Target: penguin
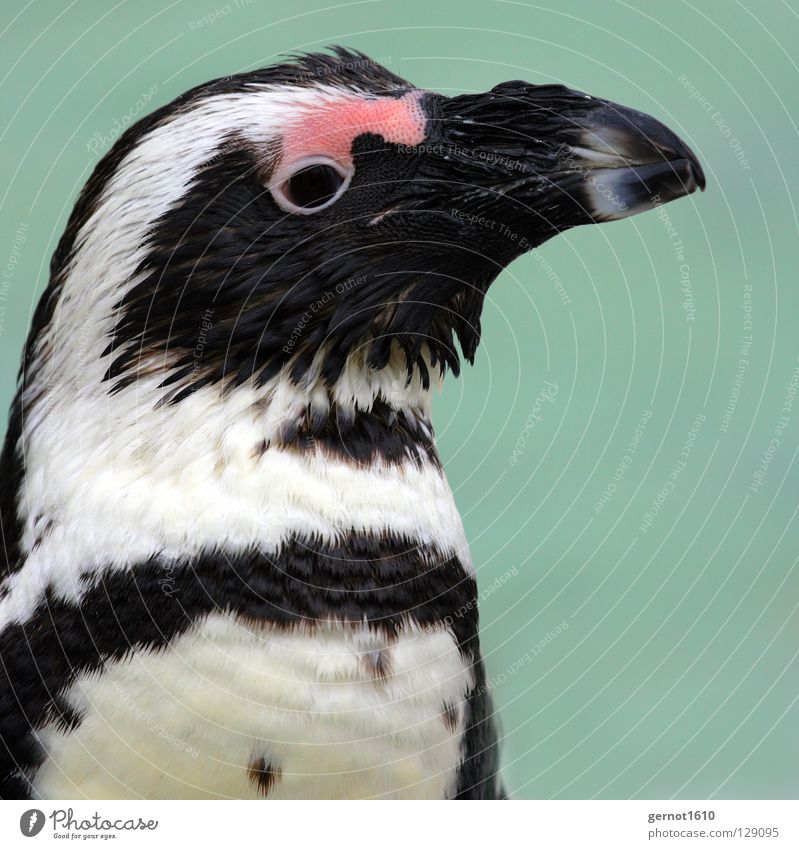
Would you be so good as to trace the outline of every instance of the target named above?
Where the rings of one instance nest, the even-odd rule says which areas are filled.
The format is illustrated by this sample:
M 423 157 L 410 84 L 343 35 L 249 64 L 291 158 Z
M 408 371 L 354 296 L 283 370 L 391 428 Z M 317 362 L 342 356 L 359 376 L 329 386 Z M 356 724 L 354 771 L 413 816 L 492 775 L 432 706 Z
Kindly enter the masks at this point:
M 558 85 L 508 81 L 484 93 L 448 97 L 418 88 L 356 51 L 334 48 L 199 85 L 131 126 L 99 163 L 81 192 L 52 258 L 49 284 L 32 318 L 0 464 L 3 557 L 0 593 L 0 796 L 9 799 L 315 799 L 338 798 L 497 799 L 506 795 L 500 772 L 499 732 L 479 643 L 476 570 L 435 444 L 430 400 L 446 374 L 473 360 L 480 338 L 480 313 L 488 287 L 512 260 L 573 226 L 617 220 L 705 188 L 698 158 L 672 131 L 646 114 Z

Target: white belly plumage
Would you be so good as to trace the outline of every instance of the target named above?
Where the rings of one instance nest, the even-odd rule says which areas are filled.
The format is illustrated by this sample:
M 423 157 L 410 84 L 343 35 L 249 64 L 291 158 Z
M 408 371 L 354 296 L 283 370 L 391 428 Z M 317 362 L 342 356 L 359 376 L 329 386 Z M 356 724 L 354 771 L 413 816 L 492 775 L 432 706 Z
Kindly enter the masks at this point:
M 82 674 L 66 693 L 66 700 L 83 718 L 73 730 L 49 724 L 37 734 L 48 756 L 32 778 L 34 795 L 43 798 L 442 798 L 452 792 L 461 755 L 465 697 L 473 680 L 448 627 L 422 628 L 409 625 L 395 638 L 360 627 L 323 623 L 307 629 L 288 631 L 215 613 L 172 642 L 165 650 L 135 650 L 95 672 Z

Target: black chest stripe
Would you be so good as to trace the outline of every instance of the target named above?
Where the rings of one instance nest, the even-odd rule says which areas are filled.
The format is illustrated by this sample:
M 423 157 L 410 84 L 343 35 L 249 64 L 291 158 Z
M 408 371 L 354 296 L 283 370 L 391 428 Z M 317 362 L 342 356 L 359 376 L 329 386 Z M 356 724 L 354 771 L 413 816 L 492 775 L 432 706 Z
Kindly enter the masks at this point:
M 394 409 L 381 399 L 376 399 L 370 410 L 351 412 L 334 403 L 327 414 L 316 418 L 311 410 L 286 427 L 273 444 L 301 451 L 316 446 L 339 459 L 360 464 L 372 463 L 377 460 L 389 465 L 402 464 L 409 461 L 418 466 L 428 462 L 438 469 L 442 467 L 434 441 L 430 424 L 412 413 Z M 265 442 L 256 447 L 265 452 L 269 446 Z
M 422 626 L 449 625 L 467 662 L 475 665 L 475 692 L 482 691 L 484 678 L 479 657 L 475 580 L 455 557 L 442 557 L 434 551 L 398 538 L 351 535 L 340 545 L 327 547 L 294 539 L 275 557 L 252 553 L 228 556 L 221 552 L 208 552 L 190 560 L 166 562 L 155 558 L 132 569 L 106 573 L 89 590 L 78 604 L 48 596 L 27 622 L 7 627 L 0 635 L 0 736 L 4 745 L 0 755 L 0 797 L 19 798 L 28 792 L 19 770 L 30 770 L 44 759 L 30 731 L 50 720 L 72 728 L 81 721 L 59 697 L 80 673 L 100 668 L 106 662 L 120 659 L 132 649 L 162 647 L 208 613 L 221 612 L 287 629 L 328 619 L 363 624 L 391 636 L 409 622 Z M 466 762 L 468 789 L 483 782 L 475 780 L 473 765 L 483 760 L 480 754 Z M 474 724 L 473 707 L 482 707 L 470 698 L 467 705 L 467 727 Z

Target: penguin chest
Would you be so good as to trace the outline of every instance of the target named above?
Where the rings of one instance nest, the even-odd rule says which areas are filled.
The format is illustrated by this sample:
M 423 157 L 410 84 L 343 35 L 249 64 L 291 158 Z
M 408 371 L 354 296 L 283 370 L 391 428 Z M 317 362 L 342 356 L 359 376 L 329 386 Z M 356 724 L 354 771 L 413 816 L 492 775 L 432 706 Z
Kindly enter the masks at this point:
M 215 613 L 159 650 L 138 649 L 94 672 L 81 675 L 63 696 L 79 720 L 68 728 L 53 722 L 37 733 L 47 757 L 33 777 L 34 795 L 46 798 L 445 798 L 453 792 L 461 756 L 465 698 L 472 685 L 472 672 L 448 627 L 407 626 L 392 637 L 366 627 L 326 623 L 290 630 Z

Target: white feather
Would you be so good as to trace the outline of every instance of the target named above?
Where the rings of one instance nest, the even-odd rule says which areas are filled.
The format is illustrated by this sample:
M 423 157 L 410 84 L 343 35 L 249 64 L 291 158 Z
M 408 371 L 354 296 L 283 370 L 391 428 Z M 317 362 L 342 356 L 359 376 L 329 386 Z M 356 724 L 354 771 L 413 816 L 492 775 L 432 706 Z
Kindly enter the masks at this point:
M 363 629 L 318 629 L 312 632 L 284 632 L 259 627 L 251 630 L 224 616 L 212 616 L 197 628 L 171 644 L 167 651 L 135 651 L 97 673 L 82 674 L 66 694 L 68 704 L 86 714 L 77 729 L 66 732 L 50 724 L 37 735 L 49 756 L 33 778 L 34 795 L 43 798 L 259 798 L 261 794 L 247 767 L 261 757 L 280 774 L 268 793 L 269 798 L 445 798 L 454 788 L 464 716 L 462 702 L 473 681 L 449 630 L 408 628 L 393 642 Z M 374 677 L 365 656 L 380 650 L 389 652 L 390 674 L 384 679 Z M 441 713 L 446 704 L 457 711 L 456 727 L 448 727 Z

